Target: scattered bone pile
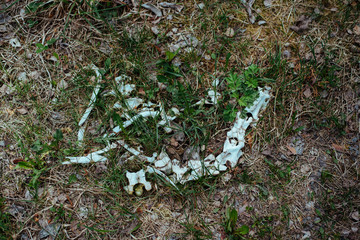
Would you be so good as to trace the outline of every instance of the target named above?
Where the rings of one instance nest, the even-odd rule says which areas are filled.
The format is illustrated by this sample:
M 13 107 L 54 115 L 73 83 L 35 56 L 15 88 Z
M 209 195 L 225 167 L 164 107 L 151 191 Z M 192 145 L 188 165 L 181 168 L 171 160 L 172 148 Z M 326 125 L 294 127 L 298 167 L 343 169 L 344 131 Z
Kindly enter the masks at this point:
M 239 111 L 233 126 L 228 133 L 223 147 L 223 151 L 217 156 L 210 154 L 203 160 L 198 157 L 193 157 L 195 154 L 190 154 L 194 159 L 189 159 L 185 165 L 181 165 L 179 159 L 171 159 L 164 148 L 159 155 L 155 152 L 151 157 L 142 154 L 141 150 L 133 148 L 126 144 L 123 140 L 119 140 L 112 143 L 108 142 L 105 148 L 82 157 L 67 157 L 68 161 L 63 162 L 63 164 L 80 163 L 88 163 L 93 162 L 106 161 L 107 159 L 103 154 L 114 148 L 122 147 L 127 150 L 127 153 L 132 155 L 128 160 L 136 158 L 147 163 L 147 168 L 133 173 L 127 171 L 126 176 L 129 181 L 129 185 L 124 188 L 129 194 L 141 195 L 143 191 L 143 186 L 148 192 L 152 188 L 151 183 L 146 180 L 145 172 L 159 174 L 171 184 L 176 187 L 176 183 L 182 184 L 189 181 L 195 180 L 204 176 L 215 176 L 231 167 L 232 168 L 237 165 L 240 157 L 243 154 L 242 149 L 245 144 L 245 134 L 247 129 L 250 125 L 254 126 L 258 120 L 260 111 L 266 108 L 270 98 L 269 87 L 263 89 L 259 88 L 259 96 L 254 102 L 252 106 L 245 109 L 248 117 L 242 118 Z M 127 98 L 125 101 L 128 109 L 132 109 L 136 112 L 136 116 L 129 116 L 126 112 L 121 116 L 127 120 L 123 122 L 123 126 L 115 126 L 110 134 L 104 134 L 104 140 L 117 133 L 121 132 L 122 129 L 131 126 L 134 121 L 141 116 L 145 120 L 149 117 L 161 116 L 161 120 L 158 122 L 158 126 L 163 127 L 165 132 L 169 133 L 173 130 L 170 126 L 170 122 L 176 119 L 180 112 L 177 108 L 171 108 L 167 113 L 162 105 L 149 102 L 145 104 L 141 98 Z M 79 123 L 78 141 L 81 143 L 84 136 L 85 128 L 84 124 L 92 109 L 99 93 L 99 84 L 94 89 L 89 105 Z M 135 89 L 135 85 L 123 83 L 127 76 L 120 76 L 115 79 L 117 86 L 117 90 L 126 98 Z M 216 104 L 218 99 L 221 95 L 213 90 L 209 90 L 206 102 Z M 99 82 L 101 77 L 98 68 L 90 66 L 96 73 Z M 122 109 L 122 104 L 116 103 L 113 108 Z M 102 96 L 115 95 L 116 91 L 111 91 Z M 214 82 L 215 86 L 218 83 Z

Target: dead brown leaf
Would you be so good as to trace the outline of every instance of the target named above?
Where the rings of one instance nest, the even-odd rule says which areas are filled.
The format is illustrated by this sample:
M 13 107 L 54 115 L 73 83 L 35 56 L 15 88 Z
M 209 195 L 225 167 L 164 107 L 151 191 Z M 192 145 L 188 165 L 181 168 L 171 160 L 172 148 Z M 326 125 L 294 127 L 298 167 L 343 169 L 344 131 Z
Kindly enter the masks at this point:
M 28 110 L 24 107 L 17 109 L 16 111 L 22 115 L 24 115 L 28 113 Z
M 360 25 L 355 25 L 355 27 L 353 29 L 354 34 L 356 35 L 360 35 Z
M 177 147 L 179 144 L 175 139 L 173 136 L 170 140 L 170 144 L 175 147 Z
M 303 33 L 309 29 L 309 25 L 311 22 L 312 21 L 310 17 L 306 17 L 307 16 L 303 15 L 295 22 L 295 24 L 289 28 L 299 34 Z
M 312 92 L 311 92 L 310 88 L 308 88 L 303 92 L 305 93 L 303 93 L 306 98 L 308 98 L 312 96 Z
M 19 158 L 18 159 L 14 159 L 13 162 L 14 164 L 18 164 L 18 163 L 26 160 Z
M 341 152 L 346 152 L 346 150 L 347 150 L 345 146 L 343 146 L 336 144 L 333 143 L 332 146 L 336 151 Z
M 139 94 L 145 96 L 146 94 L 143 88 L 140 88 L 138 91 Z
M 287 147 L 290 152 L 294 155 L 298 154 L 297 153 L 296 149 L 293 147 L 288 145 Z

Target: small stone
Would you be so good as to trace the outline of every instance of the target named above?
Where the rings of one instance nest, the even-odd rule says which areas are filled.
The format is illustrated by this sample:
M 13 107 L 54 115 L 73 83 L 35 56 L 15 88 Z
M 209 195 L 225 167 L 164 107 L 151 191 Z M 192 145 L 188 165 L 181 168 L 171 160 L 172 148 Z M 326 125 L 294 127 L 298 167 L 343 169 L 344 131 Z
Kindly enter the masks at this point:
M 5 146 L 5 141 L 0 141 L 0 147 L 5 147 L 6 145 Z
M 352 232 L 356 233 L 358 231 L 358 227 L 351 227 Z
M 205 54 L 204 58 L 206 58 L 204 59 L 208 61 L 211 60 L 211 56 L 207 54 Z
M 262 20 L 261 19 L 258 23 L 259 26 L 264 25 L 267 23 L 266 21 Z

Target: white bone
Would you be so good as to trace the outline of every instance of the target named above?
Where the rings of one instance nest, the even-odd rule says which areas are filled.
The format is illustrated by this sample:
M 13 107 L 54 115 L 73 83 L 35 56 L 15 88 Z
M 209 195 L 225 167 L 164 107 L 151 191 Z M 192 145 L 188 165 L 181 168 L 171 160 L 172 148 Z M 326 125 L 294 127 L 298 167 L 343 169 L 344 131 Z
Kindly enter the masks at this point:
M 137 172 L 132 173 L 127 171 L 126 174 L 127 179 L 128 177 L 129 185 L 125 186 L 124 188 L 129 194 L 133 194 L 135 185 L 139 184 L 143 186 L 144 186 L 147 191 L 151 190 L 152 187 L 150 182 L 147 181 L 145 175 L 145 171 L 142 169 Z

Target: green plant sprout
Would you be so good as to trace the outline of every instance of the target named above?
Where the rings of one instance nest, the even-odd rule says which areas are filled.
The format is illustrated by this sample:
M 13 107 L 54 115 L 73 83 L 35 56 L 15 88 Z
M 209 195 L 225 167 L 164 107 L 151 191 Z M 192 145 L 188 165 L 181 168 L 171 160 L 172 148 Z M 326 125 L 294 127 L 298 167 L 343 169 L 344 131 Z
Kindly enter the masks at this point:
M 236 229 L 236 225 L 238 218 L 238 212 L 233 208 L 227 208 L 225 214 L 225 224 L 224 229 L 225 227 L 225 231 L 228 235 L 228 238 L 226 239 L 231 240 L 244 239 L 244 237 L 243 236 L 249 233 L 249 227 L 246 225 L 242 225 L 241 227 L 237 228 Z

